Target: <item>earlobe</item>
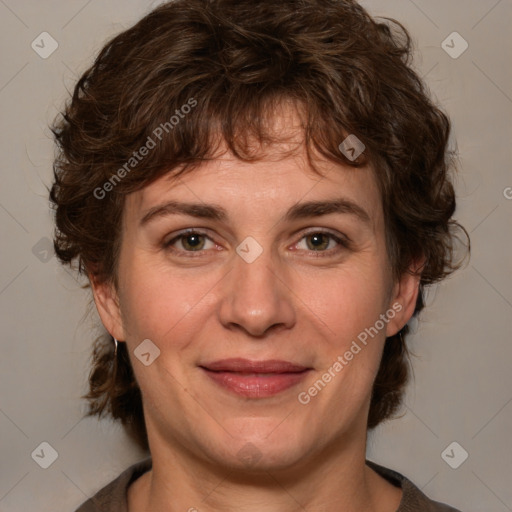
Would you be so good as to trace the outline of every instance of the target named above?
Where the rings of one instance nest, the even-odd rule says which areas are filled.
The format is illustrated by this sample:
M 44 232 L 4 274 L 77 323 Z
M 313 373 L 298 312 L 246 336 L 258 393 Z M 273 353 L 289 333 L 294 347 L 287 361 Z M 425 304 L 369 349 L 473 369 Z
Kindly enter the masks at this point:
M 386 330 L 386 337 L 392 336 L 399 332 L 410 319 L 414 312 L 416 305 L 418 295 L 422 269 L 426 260 L 423 258 L 420 262 L 416 261 L 410 266 L 408 271 L 403 274 L 398 282 L 396 282 L 393 288 L 392 300 L 389 307 L 396 311 L 395 316 L 388 322 Z
M 95 276 L 89 275 L 93 296 L 97 311 L 104 326 L 107 330 L 116 340 L 126 340 L 120 311 L 119 300 L 117 292 L 113 284 L 105 281 L 101 282 L 96 279 Z

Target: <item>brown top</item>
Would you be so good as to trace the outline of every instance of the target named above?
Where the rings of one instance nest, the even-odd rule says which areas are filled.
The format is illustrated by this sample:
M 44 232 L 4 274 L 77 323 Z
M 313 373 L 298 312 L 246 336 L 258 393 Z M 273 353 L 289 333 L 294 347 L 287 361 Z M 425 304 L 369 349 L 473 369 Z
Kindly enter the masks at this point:
M 131 483 L 152 467 L 152 459 L 149 457 L 128 468 L 116 478 L 78 508 L 75 512 L 128 512 L 127 495 L 127 490 Z M 451 507 L 431 500 L 417 488 L 414 484 L 401 474 L 368 460 L 365 463 L 380 475 L 396 486 L 402 488 L 402 497 L 399 507 L 396 512 L 461 512 Z

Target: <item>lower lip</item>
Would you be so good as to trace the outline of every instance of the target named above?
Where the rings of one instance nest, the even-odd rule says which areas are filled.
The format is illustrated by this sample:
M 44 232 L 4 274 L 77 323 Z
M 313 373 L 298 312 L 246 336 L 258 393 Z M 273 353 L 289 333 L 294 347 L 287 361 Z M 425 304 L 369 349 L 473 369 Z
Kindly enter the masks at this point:
M 266 375 L 251 373 L 253 374 L 243 374 L 231 372 L 214 371 L 208 370 L 203 368 L 207 375 L 219 385 L 241 396 L 253 398 L 263 398 L 273 396 L 300 383 L 309 372 L 309 370 L 293 373 L 285 373 Z

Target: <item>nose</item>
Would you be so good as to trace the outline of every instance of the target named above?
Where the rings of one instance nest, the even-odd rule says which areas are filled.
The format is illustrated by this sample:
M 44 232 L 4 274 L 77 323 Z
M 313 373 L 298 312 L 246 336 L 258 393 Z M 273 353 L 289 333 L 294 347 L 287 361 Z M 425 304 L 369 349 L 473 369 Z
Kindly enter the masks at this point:
M 237 255 L 234 257 L 233 268 L 222 281 L 221 290 L 221 298 L 218 311 L 220 322 L 230 330 L 239 329 L 244 331 L 252 337 L 264 337 L 270 330 L 289 329 L 296 323 L 296 312 L 293 301 L 293 294 L 291 283 L 285 268 L 274 263 L 270 249 L 265 251 L 254 261 L 249 263 Z

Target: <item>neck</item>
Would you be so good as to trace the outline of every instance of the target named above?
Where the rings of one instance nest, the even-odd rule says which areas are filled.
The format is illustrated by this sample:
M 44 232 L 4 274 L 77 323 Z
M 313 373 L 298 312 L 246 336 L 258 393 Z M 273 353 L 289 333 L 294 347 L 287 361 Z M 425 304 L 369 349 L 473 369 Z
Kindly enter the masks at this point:
M 150 510 L 157 512 L 176 512 L 180 511 L 199 512 L 241 512 L 302 512 L 306 510 L 322 510 L 326 512 L 393 512 L 398 508 L 402 492 L 365 465 L 365 453 L 366 443 L 364 438 L 363 443 L 353 443 L 335 446 L 329 445 L 313 456 L 306 457 L 292 467 L 276 469 L 262 466 L 244 469 L 219 465 L 219 463 L 202 459 L 178 446 L 173 447 L 159 443 L 159 449 L 152 449 L 153 468 L 137 480 L 128 490 L 129 512 L 140 512 Z

